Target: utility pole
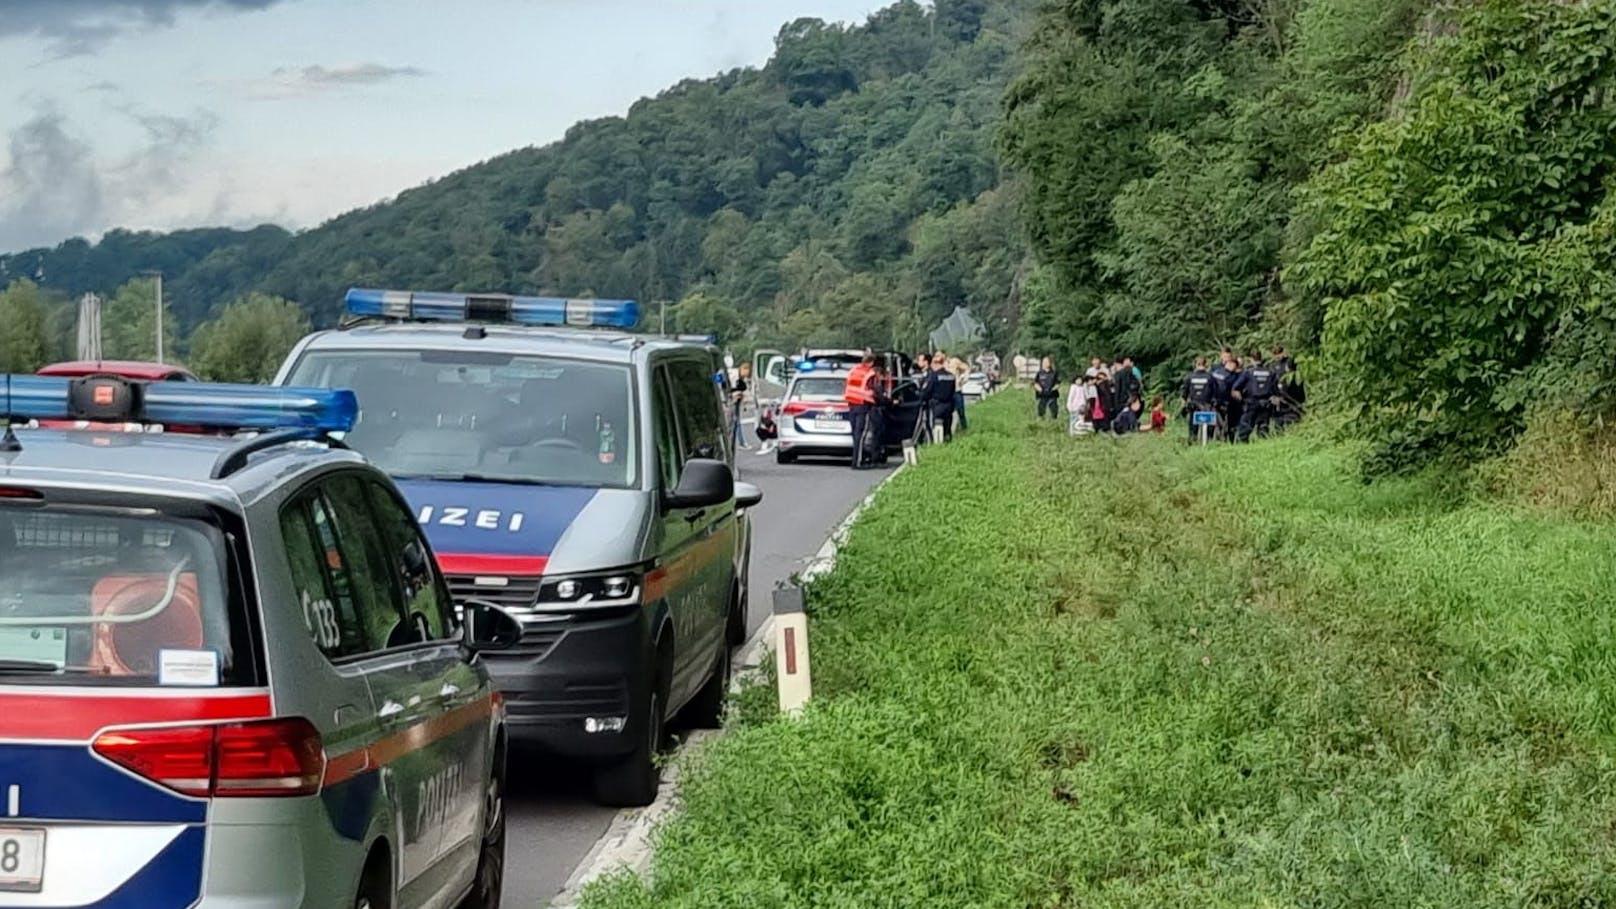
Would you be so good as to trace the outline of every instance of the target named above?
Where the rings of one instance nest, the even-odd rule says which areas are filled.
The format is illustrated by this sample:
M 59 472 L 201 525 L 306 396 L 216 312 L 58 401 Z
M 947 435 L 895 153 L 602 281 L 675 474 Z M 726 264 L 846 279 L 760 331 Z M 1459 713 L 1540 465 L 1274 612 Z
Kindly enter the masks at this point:
M 666 300 L 659 301 L 659 334 L 666 335 Z
M 163 296 L 162 284 L 163 278 L 162 272 L 158 270 L 147 270 L 141 273 L 155 278 L 155 291 L 156 313 L 155 324 L 156 328 L 155 351 L 156 362 L 160 364 L 164 363 Z

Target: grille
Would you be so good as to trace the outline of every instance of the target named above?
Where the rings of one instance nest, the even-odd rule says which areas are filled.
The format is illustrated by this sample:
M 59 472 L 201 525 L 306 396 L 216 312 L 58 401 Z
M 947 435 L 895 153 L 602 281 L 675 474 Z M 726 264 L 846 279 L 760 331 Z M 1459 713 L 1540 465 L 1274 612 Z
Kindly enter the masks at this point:
M 507 577 L 505 586 L 481 586 L 475 583 L 476 577 L 469 575 L 447 575 L 446 579 L 453 599 L 458 602 L 473 599 L 485 601 L 509 610 L 526 610 L 536 601 L 542 578 L 538 577 Z

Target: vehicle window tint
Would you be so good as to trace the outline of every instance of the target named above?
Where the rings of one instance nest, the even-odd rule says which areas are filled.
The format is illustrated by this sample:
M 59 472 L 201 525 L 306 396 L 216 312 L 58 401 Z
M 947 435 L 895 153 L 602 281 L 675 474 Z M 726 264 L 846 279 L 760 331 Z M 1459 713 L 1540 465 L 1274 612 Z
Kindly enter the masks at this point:
M 325 484 L 325 496 L 355 589 L 355 598 L 366 626 L 369 640 L 379 649 L 401 646 L 426 639 L 425 629 L 419 621 L 404 623 L 403 592 L 395 579 L 394 566 L 389 555 L 384 528 L 380 526 L 361 477 L 349 474 L 333 478 Z
M 380 527 L 392 572 L 401 591 L 409 627 L 419 629 L 425 640 L 443 640 L 454 636 L 456 626 L 452 616 L 452 602 L 415 519 L 393 493 L 374 480 L 366 480 L 365 485 Z
M 319 511 L 323 528 L 330 530 L 330 522 L 318 497 L 309 494 L 281 512 L 282 535 L 299 606 L 308 629 L 320 650 L 331 660 L 364 654 L 371 649 L 352 594 L 352 585 L 340 550 L 335 548 L 334 537 L 328 543 L 315 528 L 314 513 Z
M 676 487 L 682 472 L 683 459 L 676 416 L 674 411 L 666 368 L 658 367 L 653 376 L 653 416 L 656 439 L 657 455 L 663 490 L 671 490 Z
M 727 458 L 718 385 L 699 361 L 679 360 L 671 364 L 668 373 L 671 379 L 675 411 L 678 417 L 685 458 Z

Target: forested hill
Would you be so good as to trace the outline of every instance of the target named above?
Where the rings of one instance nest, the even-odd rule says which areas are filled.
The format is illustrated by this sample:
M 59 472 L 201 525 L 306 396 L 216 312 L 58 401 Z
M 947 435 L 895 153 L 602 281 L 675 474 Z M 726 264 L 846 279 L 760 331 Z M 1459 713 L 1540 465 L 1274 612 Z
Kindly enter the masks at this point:
M 1002 187 L 994 144 L 1014 55 L 1028 29 L 1033 1 L 939 0 L 932 7 L 904 0 L 853 27 L 802 19 L 783 27 L 768 65 L 685 82 L 633 107 L 627 115 L 580 123 L 555 145 L 512 152 L 293 236 L 275 228 L 157 234 L 114 232 L 94 247 L 82 241 L 0 257 L 0 285 L 24 276 L 63 293 L 111 292 L 144 269 L 161 268 L 183 334 L 223 305 L 255 291 L 297 300 L 318 324 L 333 321 L 344 289 L 352 285 L 627 296 L 652 304 L 672 302 L 669 327 L 718 329 L 733 337 L 753 325 L 758 343 L 915 341 L 956 305 L 969 305 L 997 329 L 1013 328 L 1016 278 L 1027 256 L 1013 202 Z

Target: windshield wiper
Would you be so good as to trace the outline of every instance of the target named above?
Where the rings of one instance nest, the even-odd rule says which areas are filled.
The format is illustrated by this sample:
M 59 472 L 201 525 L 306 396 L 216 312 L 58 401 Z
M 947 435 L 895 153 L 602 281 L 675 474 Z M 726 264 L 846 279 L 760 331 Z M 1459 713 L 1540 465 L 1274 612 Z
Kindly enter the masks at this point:
M 467 482 L 476 482 L 553 487 L 572 487 L 588 485 L 580 483 L 524 477 L 507 476 L 476 473 L 465 473 L 451 479 Z
M 54 674 L 65 671 L 65 668 L 52 662 L 46 661 L 18 659 L 0 659 L 0 673 L 31 673 Z

